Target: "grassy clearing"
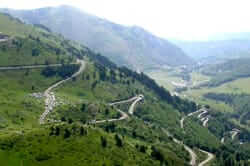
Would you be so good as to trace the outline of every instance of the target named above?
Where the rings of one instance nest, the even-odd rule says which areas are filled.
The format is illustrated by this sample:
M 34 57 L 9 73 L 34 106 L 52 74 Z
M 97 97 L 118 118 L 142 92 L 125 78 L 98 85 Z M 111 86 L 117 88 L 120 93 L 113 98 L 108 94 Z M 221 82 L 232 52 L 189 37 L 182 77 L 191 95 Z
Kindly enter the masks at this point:
M 44 91 L 47 87 L 60 79 L 61 78 L 55 77 L 49 79 L 41 75 L 41 70 L 37 69 L 33 69 L 28 71 L 23 70 L 19 71 L 1 71 L 0 74 L 1 79 L 0 84 L 0 101 L 1 109 L 0 107 L 1 123 L 2 128 L 8 128 L 8 130 L 15 129 L 38 126 L 38 119 L 44 108 L 43 100 L 41 98 L 40 100 L 29 97 L 30 94 L 36 92 L 40 92 Z
M 157 71 L 152 71 L 148 73 L 149 76 L 155 80 L 156 80 L 157 83 L 172 92 L 173 90 L 174 92 L 175 86 L 170 82 L 182 82 L 182 79 L 180 77 L 174 76 L 171 74 L 171 72 L 163 70 L 159 70 Z
M 204 87 L 203 87 L 200 89 L 195 89 L 189 90 L 183 93 L 184 94 L 188 96 L 193 100 L 198 102 L 202 104 L 208 104 L 217 109 L 223 112 L 233 112 L 233 109 L 228 105 L 223 102 L 216 101 L 204 98 L 203 95 L 207 93 L 225 93 L 232 94 L 230 93 L 237 94 L 241 94 L 243 93 L 250 94 L 250 88 L 249 86 L 250 78 L 243 78 L 227 83 L 226 83 L 220 86 L 212 88 Z
M 207 80 L 211 77 L 209 77 L 198 72 L 193 72 L 189 75 L 191 75 L 191 79 L 194 83 L 194 81 L 198 82 L 206 80 Z
M 20 71 L 8 71 L 0 72 L 2 80 L 0 84 L 2 88 L 0 88 L 1 94 L 1 115 L 3 121 L 6 121 L 6 125 L 1 132 L 1 139 L 6 135 L 9 136 L 14 133 L 24 134 L 26 137 L 21 140 L 20 144 L 25 144 L 21 152 L 18 148 L 14 150 L 8 151 L 5 150 L 0 152 L 0 160 L 5 159 L 5 164 L 20 165 L 51 165 L 59 163 L 61 165 L 65 164 L 58 161 L 64 155 L 57 157 L 57 152 L 50 150 L 54 148 L 56 149 L 66 144 L 65 141 L 56 140 L 62 144 L 57 144 L 51 139 L 37 133 L 35 135 L 49 144 L 43 148 L 43 143 L 40 145 L 30 143 L 32 147 L 26 146 L 25 140 L 26 141 L 33 139 L 33 135 L 30 139 L 29 131 L 40 130 L 38 122 L 39 117 L 44 110 L 44 106 L 43 99 L 34 99 L 28 96 L 30 93 L 43 91 L 55 82 L 62 79 L 58 77 L 51 77 L 47 78 L 41 75 L 41 69 L 34 69 L 28 71 L 24 70 Z M 99 82 L 96 87 L 92 88 L 93 82 L 95 81 L 94 76 L 96 70 L 92 65 L 88 65 L 86 72 L 77 78 L 64 84 L 56 89 L 56 96 L 66 101 L 66 105 L 57 107 L 54 113 L 56 118 L 65 117 L 73 119 L 74 122 L 79 122 L 81 116 L 78 111 L 72 112 L 72 111 L 80 109 L 83 103 L 95 103 L 97 110 L 102 111 L 97 114 L 96 118 L 99 119 L 107 118 L 117 116 L 116 111 L 111 109 L 108 115 L 105 115 L 104 105 L 103 104 L 114 100 L 121 99 L 140 93 L 144 93 L 147 98 L 146 104 L 138 107 L 137 113 L 139 112 L 138 116 L 157 121 L 173 129 L 178 125 L 178 113 L 164 103 L 158 104 L 152 96 L 152 92 L 143 90 L 145 89 L 139 82 L 135 82 L 133 88 L 126 84 L 106 82 Z M 161 143 L 158 147 L 167 146 L 162 150 L 165 155 L 167 160 L 174 162 L 180 162 L 182 166 L 184 162 L 179 159 L 187 154 L 181 154 L 175 155 L 172 143 L 168 145 Z M 95 165 L 96 158 L 86 159 L 86 162 L 77 160 L 80 157 L 74 153 L 79 152 L 71 144 L 66 147 L 74 149 L 67 150 L 75 157 L 69 158 L 65 157 L 65 163 L 66 165 L 75 160 L 79 163 L 93 162 L 91 165 Z M 141 133 L 141 129 L 136 132 L 143 134 L 147 133 L 146 136 L 154 142 L 155 140 L 151 132 L 158 133 L 153 130 L 150 131 L 146 128 Z M 49 157 L 43 154 L 49 154 L 53 159 L 47 161 L 37 162 L 36 159 L 37 155 L 42 155 L 42 159 L 47 157 Z M 132 126 L 136 124 L 141 127 L 144 121 L 137 122 L 137 120 L 132 122 L 129 126 Z M 109 165 L 112 164 L 111 159 L 104 159 L 100 157 L 104 163 Z M 121 124 L 120 128 L 125 128 L 129 125 L 125 121 L 120 123 Z M 128 163 L 138 162 L 138 161 L 130 156 L 126 156 L 132 161 Z M 119 159 L 113 159 L 116 161 L 126 163 Z M 134 127 L 131 127 L 129 134 L 131 134 Z M 78 140 L 72 140 L 74 145 Z M 36 151 L 32 148 L 37 148 L 41 151 Z M 144 163 L 144 159 L 140 159 L 140 162 Z M 123 152 L 119 151 L 121 154 L 130 152 Z M 98 73 L 95 79 L 99 78 Z M 89 75 L 89 80 L 85 79 Z M 108 154 L 107 150 L 104 156 Z M 46 131 L 38 131 L 43 133 Z M 133 153 L 137 158 L 137 154 Z M 130 80 L 132 78 L 125 78 Z M 102 162 L 96 162 L 100 164 Z M 164 111 L 159 110 L 164 109 Z

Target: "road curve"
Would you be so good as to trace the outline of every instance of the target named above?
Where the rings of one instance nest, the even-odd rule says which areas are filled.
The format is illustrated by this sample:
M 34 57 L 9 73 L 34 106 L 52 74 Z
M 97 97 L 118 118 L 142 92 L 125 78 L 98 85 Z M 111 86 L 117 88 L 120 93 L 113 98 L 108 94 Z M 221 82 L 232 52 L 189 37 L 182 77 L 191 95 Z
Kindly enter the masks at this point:
M 133 101 L 137 99 L 139 97 L 136 96 L 134 97 L 133 97 L 129 99 L 116 102 L 108 104 L 111 106 L 121 104 L 128 103 Z
M 202 152 L 207 154 L 208 156 L 208 158 L 200 163 L 198 166 L 204 166 L 209 162 L 214 159 L 215 156 L 211 153 L 207 152 L 203 150 L 199 150 Z
M 93 121 L 89 123 L 91 124 L 99 124 L 107 122 L 112 122 L 124 120 L 128 118 L 129 116 L 124 112 L 119 109 L 116 110 L 120 113 L 121 113 L 121 117 L 116 119 L 111 119 L 105 120 Z
M 183 130 L 184 127 L 184 121 L 186 117 L 182 117 L 182 119 L 180 121 L 180 125 Z
M 197 118 L 201 119 L 200 118 L 209 111 L 206 110 L 202 110 L 204 111 L 200 113 L 197 117 Z
M 195 166 L 196 164 L 197 156 L 193 150 L 189 147 L 185 145 L 184 144 L 185 151 L 186 149 L 189 153 L 191 157 L 190 164 L 191 166 Z
M 53 109 L 55 106 L 55 96 L 53 92 L 51 92 L 53 89 L 64 83 L 77 76 L 83 72 L 86 66 L 86 64 L 84 60 L 81 60 L 77 59 L 77 63 L 81 65 L 80 66 L 79 70 L 70 77 L 69 77 L 66 79 L 60 81 L 51 86 L 44 92 L 45 100 L 45 110 L 41 116 L 38 123 L 43 124 L 46 117 Z
M 193 150 L 191 148 L 184 144 L 180 141 L 174 138 L 173 140 L 175 140 L 173 141 L 179 144 L 182 144 L 184 147 L 187 152 L 188 150 L 188 152 L 190 155 L 191 159 L 189 163 L 191 166 L 195 166 L 196 164 L 197 156 Z
M 194 112 L 189 113 L 187 116 L 182 117 L 181 121 L 180 119 L 180 124 L 181 128 L 184 128 L 184 121 L 186 117 L 188 117 L 193 116 L 193 115 L 201 112 L 202 113 L 197 116 L 199 117 L 203 112 L 207 111 L 204 109 L 200 109 Z
M 208 118 L 207 116 L 203 122 L 203 127 L 206 127 L 209 120 L 209 116 Z
M 178 144 L 183 145 L 185 150 L 190 154 L 191 159 L 189 163 L 191 166 L 195 166 L 196 164 L 197 156 L 193 150 L 189 147 L 179 140 L 173 137 L 168 131 L 163 128 L 161 128 L 164 133 L 168 136 L 172 137 L 174 142 Z
M 134 101 L 131 105 L 128 112 L 132 115 L 134 111 L 135 106 L 137 103 L 138 102 L 144 98 L 143 95 L 138 95 L 129 99 L 117 102 L 111 103 L 108 104 L 111 106 L 112 106 L 120 104 L 128 103 Z M 95 120 L 89 123 L 92 124 L 98 124 L 107 122 L 111 122 L 120 121 L 128 118 L 129 117 L 127 113 L 124 112 L 119 109 L 116 110 L 121 114 L 121 117 L 116 119 L 111 119 L 103 120 L 95 121 Z
M 199 110 L 198 110 L 194 112 L 190 113 L 186 116 L 182 117 L 181 121 L 180 119 L 180 124 L 181 128 L 184 128 L 184 121 L 186 117 L 189 117 L 195 115 L 193 114 L 201 113 L 196 117 L 199 118 L 200 118 L 209 111 L 205 110 L 207 109 L 201 109 Z M 191 160 L 189 164 L 193 166 L 197 165 L 196 164 L 197 156 L 193 150 L 189 147 L 187 145 L 183 144 L 186 151 L 188 151 L 191 157 Z M 208 156 L 208 158 L 200 163 L 198 166 L 203 166 L 207 164 L 209 162 L 214 158 L 214 155 L 213 154 L 200 149 L 198 149 L 202 152 L 207 154 Z M 208 116 L 203 118 L 202 119 L 203 125 L 205 128 L 208 122 L 210 117 Z M 174 140 L 175 142 L 180 144 L 181 142 L 178 140 L 174 138 Z M 235 130 L 234 133 L 232 134 L 235 134 Z
M 232 136 L 231 137 L 233 141 L 234 139 L 238 133 L 237 131 L 232 131 L 231 134 L 232 132 Z
M 129 112 L 129 114 L 133 115 L 135 106 L 139 101 L 143 100 L 144 97 L 141 95 L 140 94 L 137 98 L 131 105 L 128 112 Z

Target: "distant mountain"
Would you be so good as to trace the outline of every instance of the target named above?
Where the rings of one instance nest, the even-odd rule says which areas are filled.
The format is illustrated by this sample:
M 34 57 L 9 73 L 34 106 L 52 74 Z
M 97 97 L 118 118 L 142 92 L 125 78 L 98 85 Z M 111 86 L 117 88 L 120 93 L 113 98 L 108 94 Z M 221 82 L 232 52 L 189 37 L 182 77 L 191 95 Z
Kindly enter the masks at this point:
M 223 34 L 212 37 L 213 40 L 203 41 L 173 41 L 176 45 L 180 47 L 187 55 L 197 60 L 205 59 L 211 61 L 215 61 L 229 59 L 239 58 L 246 57 L 250 57 L 250 33 L 239 33 L 235 34 L 227 34 L 229 35 Z M 248 36 L 246 35 L 249 34 Z
M 166 40 L 157 37 L 139 27 L 134 26 L 130 27 L 122 26 L 86 13 L 85 13 L 78 9 L 68 6 L 54 7 L 31 10 L 20 10 L 2 9 L 2 11 L 17 17 L 29 23 L 36 24 L 41 24 L 56 32 L 60 33 L 70 39 L 78 41 L 85 45 L 109 58 L 118 65 L 124 65 L 137 70 L 145 70 L 143 69 L 158 67 L 162 65 L 167 65 L 172 66 L 192 64 L 194 61 L 190 58 L 179 48 Z
M 250 32 L 230 32 L 232 33 L 226 32 L 228 33 L 221 33 L 213 35 L 208 39 L 210 40 L 250 40 Z

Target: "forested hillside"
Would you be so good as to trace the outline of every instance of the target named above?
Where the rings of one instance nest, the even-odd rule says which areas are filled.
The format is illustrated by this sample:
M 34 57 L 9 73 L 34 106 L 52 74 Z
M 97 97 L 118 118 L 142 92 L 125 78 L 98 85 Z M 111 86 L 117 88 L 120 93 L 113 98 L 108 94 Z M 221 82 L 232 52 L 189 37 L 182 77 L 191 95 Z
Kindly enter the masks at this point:
M 217 86 L 222 84 L 228 82 L 241 78 L 248 77 L 250 76 L 250 59 L 248 58 L 242 58 L 238 59 L 230 60 L 224 63 L 220 64 L 213 65 L 209 65 L 202 70 L 202 73 L 207 75 L 212 76 L 213 79 L 209 82 L 209 86 Z
M 161 124 L 169 123 L 169 129 L 174 131 L 178 123 L 179 112 L 175 108 L 187 110 L 195 108 L 190 102 L 172 98 L 168 92 L 159 86 L 152 80 L 143 74 L 138 74 L 126 68 L 119 68 L 107 59 L 85 47 L 53 34 L 43 28 L 26 25 L 10 16 L 0 14 L 1 33 L 7 35 L 8 39 L 0 42 L 0 59 L 1 63 L 0 72 L 1 81 L 0 96 L 1 100 L 0 115 L 1 126 L 0 143 L 0 161 L 6 165 L 59 165 L 74 165 L 74 163 L 89 164 L 93 165 L 97 163 L 111 165 L 123 164 L 128 165 L 157 165 L 171 163 L 175 165 L 186 165 L 189 161 L 189 155 L 186 151 L 182 152 L 182 146 L 174 142 L 165 134 L 154 128 Z M 145 96 L 146 101 L 140 109 L 142 113 L 137 114 L 138 118 L 131 118 L 122 122 L 112 123 L 105 123 L 97 126 L 89 124 L 95 119 L 119 118 L 121 114 L 117 112 L 115 107 L 111 107 L 106 103 L 119 99 L 129 98 L 140 93 Z M 68 78 L 79 69 L 76 59 L 84 59 L 87 63 L 87 69 L 81 75 L 62 85 L 55 90 L 55 96 L 57 100 L 54 112 L 48 115 L 45 125 L 39 124 L 39 118 L 44 110 L 44 97 L 42 92 L 60 80 Z M 88 152 L 93 154 L 98 149 L 99 153 L 90 158 L 79 158 Z M 145 122 L 157 124 L 148 126 Z M 177 103 L 188 103 L 182 105 Z M 63 158 L 63 162 L 58 161 Z
M 249 126 L 250 121 L 249 123 L 250 112 L 249 111 L 250 107 L 249 98 L 250 100 L 250 95 L 244 94 L 238 95 L 240 94 L 223 94 L 209 93 L 204 95 L 206 96 L 204 97 L 218 101 L 224 102 L 229 105 L 233 107 L 234 109 L 234 113 L 232 116 L 236 118 L 240 121 L 240 123 L 245 125 L 248 126 Z M 250 139 L 250 134 L 249 137 L 248 139 Z
M 141 28 L 136 26 L 130 27 L 122 26 L 83 12 L 78 9 L 68 6 L 63 6 L 55 8 L 45 8 L 33 10 L 2 10 L 5 12 L 9 13 L 30 23 L 46 26 L 53 31 L 61 34 L 68 38 L 79 42 L 109 58 L 114 62 L 120 66 L 124 66 L 137 70 L 141 70 L 149 68 L 157 68 L 161 65 L 166 65 L 173 66 L 194 64 L 193 60 L 184 54 L 182 50 L 168 41 L 155 36 Z
M 245 143 L 244 147 L 236 146 L 237 142 L 222 144 L 220 140 L 220 130 L 223 126 L 221 122 L 217 121 L 212 109 L 210 114 L 213 123 L 204 126 L 197 120 L 196 115 L 190 118 L 189 114 L 201 109 L 197 104 L 186 99 L 171 95 L 167 90 L 161 87 L 145 74 L 135 72 L 125 67 L 119 67 L 106 58 L 86 47 L 52 33 L 45 27 L 28 25 L 8 15 L 0 14 L 0 31 L 9 38 L 0 42 L 0 123 L 0 163 L 13 166 L 23 165 L 27 166 L 34 165 L 48 166 L 63 165 L 145 165 L 195 165 L 207 159 L 208 154 L 212 157 L 207 161 L 212 165 L 248 164 L 249 144 Z M 193 155 L 194 150 L 199 156 Z M 222 122 L 229 125 L 228 121 Z M 237 153 L 231 149 L 237 149 Z

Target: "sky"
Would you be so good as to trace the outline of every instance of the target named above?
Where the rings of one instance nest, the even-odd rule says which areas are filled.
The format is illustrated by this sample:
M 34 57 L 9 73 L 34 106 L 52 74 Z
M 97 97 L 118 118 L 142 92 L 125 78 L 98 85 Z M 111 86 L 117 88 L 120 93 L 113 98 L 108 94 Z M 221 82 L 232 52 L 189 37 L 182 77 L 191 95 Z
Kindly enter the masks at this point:
M 86 12 L 109 20 L 113 22 L 129 26 L 135 25 L 140 26 L 158 36 L 171 39 L 192 40 L 202 40 L 206 39 L 210 36 L 220 33 L 237 32 L 250 32 L 250 12 L 249 8 L 250 4 L 250 0 L 0 0 L 0 8 L 28 9 L 39 8 L 48 6 L 69 5 L 79 8 Z

